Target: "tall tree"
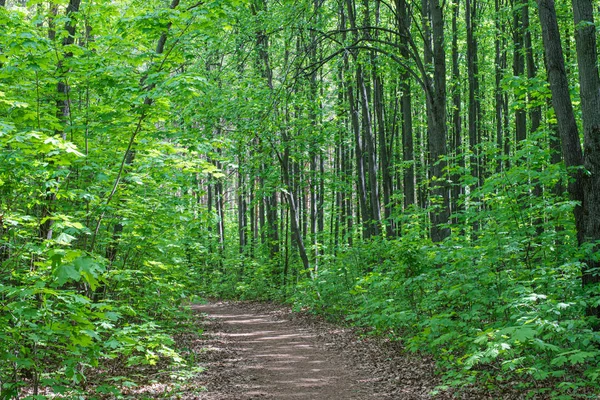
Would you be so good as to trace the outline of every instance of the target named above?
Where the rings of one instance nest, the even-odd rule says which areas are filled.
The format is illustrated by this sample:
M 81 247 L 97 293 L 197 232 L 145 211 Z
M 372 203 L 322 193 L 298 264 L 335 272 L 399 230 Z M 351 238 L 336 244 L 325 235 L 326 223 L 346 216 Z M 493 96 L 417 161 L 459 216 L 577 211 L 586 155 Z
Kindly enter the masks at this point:
M 462 123 L 461 110 L 462 106 L 461 89 L 461 83 L 459 61 L 458 32 L 458 20 L 460 12 L 460 2 L 456 0 L 453 3 L 451 27 L 452 37 L 451 44 L 452 58 L 452 126 L 453 130 L 451 143 L 455 158 L 458 162 L 458 172 L 452 175 L 453 186 L 451 211 L 455 213 L 458 211 L 459 197 L 462 191 L 462 185 L 460 182 L 460 171 L 464 169 L 465 164 L 462 155 Z
M 480 170 L 479 143 L 478 137 L 480 134 L 480 114 L 479 78 L 478 63 L 478 51 L 476 35 L 477 7 L 477 0 L 465 0 L 465 18 L 467 34 L 467 71 L 469 92 L 468 99 L 468 121 L 469 145 L 471 153 L 470 164 L 471 173 L 475 180 L 477 186 L 480 182 L 481 174 Z
M 572 0 L 575 26 L 575 34 L 580 85 L 581 106 L 583 121 L 584 147 L 584 155 L 583 164 L 585 168 L 584 180 L 583 231 L 580 235 L 580 241 L 593 245 L 588 251 L 585 261 L 586 265 L 582 275 L 583 285 L 588 288 L 600 282 L 600 259 L 593 254 L 599 250 L 598 243 L 600 239 L 600 79 L 598 73 L 598 62 L 596 30 L 593 14 L 593 4 L 591 0 Z M 588 313 L 600 319 L 600 306 L 589 306 Z
M 523 42 L 524 38 L 523 14 L 526 10 L 524 4 L 529 0 L 514 0 L 513 7 L 513 73 L 515 77 L 523 77 L 525 68 L 524 54 L 523 50 L 524 46 Z M 521 100 L 515 110 L 515 126 L 516 142 L 519 143 L 526 139 L 526 132 L 527 126 L 525 106 Z
M 446 56 L 444 38 L 443 4 L 438 0 L 430 0 L 433 49 L 432 53 L 434 68 L 433 81 L 428 85 L 429 89 L 426 94 L 430 110 L 428 117 L 428 125 L 429 131 L 428 146 L 430 161 L 430 178 L 432 182 L 433 207 L 431 213 L 431 237 L 434 242 L 441 241 L 450 235 L 450 228 L 443 226 L 449 222 L 449 193 L 444 175 L 446 164 L 444 158 L 447 154 L 446 99 Z M 429 82 L 429 74 L 425 77 Z
M 407 40 L 402 40 L 403 37 L 409 35 L 411 22 L 410 14 L 406 0 L 396 0 L 396 7 L 397 25 L 399 33 L 400 49 L 400 53 L 402 61 L 400 81 L 401 99 L 402 129 L 402 155 L 405 165 L 403 178 L 404 200 L 404 204 L 405 208 L 415 204 L 415 182 L 414 153 L 413 136 L 412 103 L 410 74 L 408 67 L 410 58 L 409 45 Z
M 556 113 L 563 157 L 572 179 L 567 186 L 572 199 L 579 202 L 574 211 L 578 242 L 582 246 L 589 244 L 592 248 L 587 248 L 582 273 L 582 283 L 584 287 L 589 288 L 600 281 L 597 273 L 600 263 L 592 254 L 600 237 L 600 119 L 598 116 L 600 109 L 600 81 L 598 77 L 596 44 L 591 1 L 574 0 L 573 4 L 576 27 L 576 39 L 581 92 L 582 112 L 584 119 L 584 141 L 585 157 L 582 151 L 576 122 L 569 91 L 569 84 L 566 73 L 555 7 L 553 0 L 538 0 L 538 8 L 544 43 L 547 73 L 552 93 L 552 103 Z M 589 315 L 600 318 L 600 308 L 591 302 L 587 310 Z

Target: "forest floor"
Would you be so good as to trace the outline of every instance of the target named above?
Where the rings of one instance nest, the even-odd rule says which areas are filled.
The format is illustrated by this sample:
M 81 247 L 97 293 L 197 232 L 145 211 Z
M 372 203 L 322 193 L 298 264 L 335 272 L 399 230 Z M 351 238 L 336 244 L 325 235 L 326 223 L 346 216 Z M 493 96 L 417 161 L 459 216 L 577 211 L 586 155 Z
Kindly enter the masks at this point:
M 426 355 L 408 353 L 399 341 L 393 341 L 380 336 L 369 335 L 364 331 L 327 322 L 320 317 L 304 312 L 294 312 L 288 307 L 273 303 L 259 302 L 230 302 L 214 301 L 208 304 L 192 305 L 196 317 L 186 330 L 175 337 L 176 347 L 188 363 L 179 369 L 169 370 L 168 366 L 138 366 L 124 373 L 137 383 L 122 389 L 120 399 L 230 400 L 272 399 L 277 400 L 406 400 L 427 399 L 512 400 L 525 398 L 525 394 L 514 387 L 508 387 L 490 393 L 487 389 L 470 386 L 460 389 L 440 389 L 441 381 L 432 358 Z M 122 370 L 122 365 L 115 361 L 115 370 Z M 542 399 L 546 397 L 533 396 L 527 398 Z M 100 398 L 114 399 L 113 395 Z
M 209 304 L 192 306 L 201 316 L 200 324 L 204 332 L 200 345 L 204 348 L 197 361 L 207 370 L 194 379 L 194 385 L 201 385 L 206 390 L 181 399 L 224 400 L 273 399 L 338 400 L 383 399 L 447 399 L 451 398 L 480 399 L 499 398 L 476 390 L 460 393 L 435 390 L 441 382 L 436 374 L 433 359 L 422 356 L 407 354 L 400 343 L 377 337 L 360 335 L 356 330 L 329 323 L 318 317 L 304 313 L 294 313 L 288 308 L 272 303 L 214 302 Z
M 210 400 L 287 399 L 325 400 L 392 399 L 420 399 L 431 398 L 430 394 L 440 382 L 434 373 L 434 365 L 431 360 L 403 355 L 399 344 L 379 339 L 361 339 L 355 332 L 325 322 L 314 316 L 295 313 L 281 306 L 268 303 L 215 302 L 210 304 L 193 306 L 195 310 L 206 315 L 202 323 L 204 329 L 205 351 L 201 358 L 207 371 L 198 377 L 208 391 L 195 398 Z

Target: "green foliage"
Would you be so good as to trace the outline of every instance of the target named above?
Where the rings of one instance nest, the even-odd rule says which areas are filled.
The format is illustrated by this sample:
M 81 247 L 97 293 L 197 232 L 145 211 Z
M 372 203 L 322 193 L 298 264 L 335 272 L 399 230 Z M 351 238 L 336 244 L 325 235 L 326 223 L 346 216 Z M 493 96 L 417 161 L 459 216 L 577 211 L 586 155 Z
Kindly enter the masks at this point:
M 217 29 L 224 19 L 223 10 L 230 5 L 210 3 L 198 9 L 184 11 L 168 10 L 160 3 L 82 3 L 80 12 L 66 16 L 64 4 L 50 2 L 29 7 L 0 8 L 0 161 L 0 398 L 47 398 L 46 392 L 73 398 L 99 393 L 119 393 L 119 377 L 98 377 L 98 372 L 114 359 L 127 366 L 152 365 L 160 361 L 185 365 L 185 361 L 173 348 L 172 334 L 191 316 L 185 305 L 195 294 L 198 279 L 190 253 L 207 217 L 204 207 L 198 203 L 193 180 L 220 173 L 214 165 L 200 158 L 198 151 L 179 145 L 188 134 L 182 125 L 165 123 L 171 106 L 170 97 L 183 103 L 206 89 L 205 81 L 195 72 L 183 76 L 173 72 L 185 58 L 183 51 L 197 45 L 197 35 L 204 29 Z M 156 54 L 156 43 L 168 25 L 177 40 L 168 41 L 168 53 Z M 75 45 L 62 46 L 67 20 L 76 25 Z M 135 156 L 121 168 L 130 140 Z M 57 92 L 59 81 L 68 87 L 67 92 Z M 67 113 L 59 104 L 68 104 Z
M 127 377 L 88 378 L 113 360 L 128 366 L 157 364 L 163 359 L 183 366 L 186 360 L 174 351 L 171 335 L 189 316 L 184 305 L 198 294 L 243 299 L 278 299 L 359 325 L 404 342 L 407 350 L 435 353 L 447 385 L 481 384 L 492 390 L 516 382 L 533 393 L 561 399 L 598 389 L 599 336 L 583 311 L 598 302 L 597 287 L 584 292 L 579 285 L 582 255 L 593 256 L 594 246 L 578 249 L 572 215 L 575 204 L 562 193 L 567 184 L 563 164 L 552 164 L 548 140 L 555 117 L 548 105 L 550 93 L 545 77 L 512 76 L 508 49 L 499 66 L 488 63 L 495 38 L 509 44 L 509 30 L 495 24 L 511 21 L 524 4 L 504 5 L 494 17 L 484 3 L 477 18 L 479 49 L 479 145 L 471 149 L 471 136 L 453 144 L 456 157 L 447 156 L 447 176 L 428 177 L 427 130 L 426 97 L 413 78 L 427 79 L 429 66 L 397 54 L 405 33 L 396 34 L 399 15 L 384 7 L 371 10 L 381 31 L 359 28 L 362 39 L 342 27 L 337 3 L 297 2 L 283 6 L 233 0 L 186 2 L 171 10 L 165 1 L 82 2 L 79 12 L 66 15 L 66 1 L 48 1 L 0 8 L 0 398 L 12 398 L 45 390 L 68 397 L 85 396 L 85 389 L 118 396 L 120 387 L 136 384 Z M 356 148 L 355 122 L 364 140 L 368 123 L 373 129 L 373 152 L 387 149 L 393 192 L 386 207 L 397 231 L 364 240 L 368 223 L 357 194 L 358 161 L 376 164 L 368 186 L 383 184 L 383 157 Z M 496 72 L 507 113 L 544 107 L 544 124 L 526 139 L 501 156 L 493 132 L 500 121 L 502 134 L 510 138 L 513 115 L 492 116 Z M 431 182 L 458 188 L 450 239 L 436 245 L 427 240 L 431 210 L 443 203 L 427 193 Z M 400 98 L 405 90 L 412 90 L 414 161 L 404 161 Z M 404 206 L 403 174 L 414 166 L 420 206 Z M 299 240 L 291 229 L 291 198 L 296 200 L 299 230 L 308 254 L 308 269 L 298 256 Z M 373 110 L 349 108 L 351 92 L 359 105 L 361 92 L 355 83 L 360 69 Z M 471 83 L 460 77 L 448 89 L 460 95 Z M 425 40 L 418 34 L 409 52 L 418 57 Z M 74 43 L 64 46 L 68 23 L 75 27 Z M 465 49 L 463 29 L 459 27 L 458 52 Z M 561 15 L 570 20 L 571 10 L 562 3 Z M 529 28 L 534 38 L 540 36 L 534 20 Z M 381 100 L 374 96 L 377 85 L 383 85 Z M 422 23 L 414 12 L 411 30 Z M 467 122 L 467 106 L 458 115 Z M 398 82 L 410 78 L 412 89 Z M 481 178 L 472 174 L 481 163 Z
M 546 155 L 533 139 L 522 147 L 529 160 L 504 172 L 489 176 L 484 185 L 465 196 L 466 210 L 457 216 L 461 221 L 451 238 L 438 245 L 420 237 L 418 225 L 406 225 L 402 237 L 392 240 L 376 239 L 345 250 L 320 270 L 316 279 L 301 282 L 292 300 L 299 307 L 308 307 L 318 312 L 343 318 L 356 324 L 403 341 L 408 351 L 423 351 L 436 354 L 447 384 L 459 386 L 478 382 L 492 388 L 518 381 L 524 388 L 545 393 L 549 387 L 554 398 L 586 392 L 584 388 L 597 387 L 600 336 L 583 316 L 589 297 L 581 288 L 579 259 L 571 213 L 574 204 L 547 190 L 540 196 L 533 195 L 532 188 L 538 182 L 549 188 L 562 180 L 561 168 L 545 163 Z M 483 211 L 474 205 L 484 201 L 486 206 Z

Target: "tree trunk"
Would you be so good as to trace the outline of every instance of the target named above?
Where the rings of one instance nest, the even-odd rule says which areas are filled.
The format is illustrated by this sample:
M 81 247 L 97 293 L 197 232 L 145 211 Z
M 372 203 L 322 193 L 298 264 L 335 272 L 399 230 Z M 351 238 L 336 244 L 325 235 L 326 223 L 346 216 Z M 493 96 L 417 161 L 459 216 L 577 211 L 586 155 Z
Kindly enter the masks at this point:
M 289 156 L 289 138 L 284 136 L 285 148 L 284 153 L 281 160 L 280 159 L 284 184 L 286 188 L 286 196 L 288 200 L 292 233 L 292 237 L 298 249 L 299 254 L 302 261 L 304 270 L 309 278 L 312 278 L 309 259 L 306 250 L 298 218 L 299 214 L 295 197 L 293 193 L 289 171 L 289 163 L 290 165 Z
M 433 91 L 427 96 L 430 103 L 430 111 L 428 119 L 429 134 L 428 147 L 430 159 L 430 171 L 432 183 L 432 188 L 431 192 L 434 204 L 430 213 L 431 219 L 431 237 L 434 242 L 441 241 L 450 235 L 450 229 L 441 225 L 447 224 L 449 219 L 449 196 L 447 185 L 444 178 L 446 163 L 443 159 L 447 154 L 446 137 L 446 65 L 444 43 L 444 26 L 442 5 L 439 0 L 431 0 L 431 10 L 433 45 L 434 75 Z
M 468 87 L 469 92 L 468 101 L 468 121 L 469 145 L 471 154 L 470 159 L 470 164 L 471 174 L 474 179 L 474 185 L 478 187 L 481 176 L 480 169 L 480 161 L 478 145 L 479 123 L 479 84 L 477 60 L 477 43 L 475 33 L 475 22 L 477 5 L 476 0 L 466 0 L 465 7 L 465 15 L 467 35 L 467 65 Z
M 246 249 L 247 241 L 247 234 L 246 230 L 247 226 L 246 211 L 245 186 L 244 177 L 243 173 L 238 169 L 237 193 L 238 225 L 239 247 L 239 253 L 244 254 Z M 242 165 L 241 160 L 239 160 L 241 165 Z
M 407 208 L 415 204 L 415 181 L 413 131 L 412 116 L 412 107 L 410 75 L 407 69 L 403 68 L 400 79 L 401 101 L 402 127 L 402 155 L 404 163 L 407 165 L 404 169 L 403 183 L 404 193 L 404 206 Z M 409 34 L 410 28 L 410 14 L 406 0 L 396 0 L 397 10 L 397 23 L 400 36 Z M 408 64 L 410 58 L 408 45 L 405 40 L 401 40 L 400 47 L 400 53 L 403 61 Z
M 461 172 L 464 168 L 465 164 L 464 159 L 461 155 L 462 153 L 462 135 L 461 106 L 462 102 L 461 97 L 459 60 L 458 43 L 458 26 L 457 21 L 460 13 L 459 0 L 455 0 L 453 6 L 452 20 L 451 24 L 452 28 L 452 84 L 452 124 L 453 128 L 452 143 L 452 150 L 454 153 L 459 172 L 452 175 L 452 190 L 451 209 L 455 214 L 458 210 L 458 200 L 462 192 L 462 185 L 460 182 Z M 455 218 L 452 222 L 457 222 Z
M 520 77 L 524 75 L 523 37 L 524 35 L 522 22 L 523 22 L 522 14 L 524 9 L 522 3 L 529 0 L 521 0 L 520 3 L 515 2 L 516 7 L 513 8 L 513 38 L 514 42 L 513 63 L 513 73 L 515 77 Z M 523 106 L 518 106 L 515 111 L 515 124 L 516 140 L 517 144 L 526 139 L 526 113 Z
M 575 34 L 580 85 L 581 106 L 583 121 L 584 145 L 584 164 L 585 168 L 584 183 L 583 233 L 582 238 L 583 242 L 593 244 L 590 250 L 585 257 L 585 266 L 582 272 L 582 285 L 587 288 L 597 285 L 600 281 L 600 260 L 594 255 L 600 248 L 597 243 L 600 239 L 600 81 L 597 64 L 598 60 L 597 54 L 596 31 L 593 15 L 593 5 L 591 0 L 572 0 L 575 28 Z M 588 315 L 600 318 L 600 306 L 588 306 Z
M 524 34 L 524 41 L 527 76 L 530 81 L 535 78 L 537 74 L 537 68 L 534 57 L 531 33 L 529 27 L 529 9 L 528 2 L 526 2 L 523 7 L 522 14 L 523 12 L 523 22 L 522 22 Z M 530 132 L 535 132 L 539 129 L 541 122 L 541 106 L 538 105 L 530 107 L 529 118 L 530 116 Z M 528 92 L 528 103 L 530 104 L 534 101 L 531 92 Z
M 538 9 L 544 44 L 547 73 L 552 95 L 552 103 L 555 110 L 561 141 L 561 145 L 564 162 L 569 171 L 570 179 L 567 189 L 572 200 L 577 201 L 574 211 L 578 242 L 581 246 L 589 240 L 598 240 L 600 235 L 594 237 L 588 236 L 588 228 L 593 235 L 593 225 L 598 226 L 598 218 L 600 214 L 590 214 L 590 209 L 597 208 L 600 203 L 599 199 L 594 197 L 600 193 L 600 188 L 584 182 L 584 175 L 581 167 L 585 164 L 569 91 L 569 84 L 566 73 L 555 8 L 553 0 L 538 0 Z M 582 91 L 582 112 L 593 111 L 590 103 L 583 105 L 591 99 L 585 96 L 592 95 L 592 104 L 597 94 L 587 93 L 583 86 L 584 82 L 591 84 L 590 90 L 598 90 L 598 86 L 593 86 L 597 79 L 595 42 L 592 48 L 585 48 L 592 41 L 585 35 L 589 32 L 578 32 L 578 58 Z M 582 285 L 587 286 L 594 282 L 596 278 L 595 274 L 591 273 L 590 268 L 595 266 L 593 262 L 582 268 Z M 588 140 L 598 140 L 598 138 L 589 138 L 584 134 L 586 149 L 592 162 L 600 161 L 592 158 L 600 156 L 600 147 L 588 147 Z M 574 1 L 575 15 L 576 21 L 585 18 L 579 6 L 583 3 Z M 591 165 L 589 182 L 598 179 L 598 171 L 593 169 L 595 165 Z M 598 308 L 589 306 L 586 313 L 598 317 Z M 591 122 L 589 118 L 584 118 L 584 131 L 591 128 Z M 598 201 L 595 205 L 590 206 L 587 200 Z M 593 187 L 597 194 L 591 194 L 587 191 Z M 584 55 L 584 51 L 591 53 Z M 591 60 L 591 65 L 586 64 Z M 591 218 L 591 222 L 585 221 Z
M 361 103 L 362 121 L 362 135 L 364 139 L 365 146 L 364 150 L 367 161 L 368 179 L 369 208 L 368 219 L 364 221 L 369 227 L 370 236 L 378 236 L 380 233 L 380 220 L 379 195 L 377 176 L 377 164 L 375 147 L 373 143 L 373 134 L 372 129 L 373 125 L 370 104 L 370 89 L 365 81 L 362 68 L 359 64 L 357 72 L 357 84 L 360 92 L 359 97 Z

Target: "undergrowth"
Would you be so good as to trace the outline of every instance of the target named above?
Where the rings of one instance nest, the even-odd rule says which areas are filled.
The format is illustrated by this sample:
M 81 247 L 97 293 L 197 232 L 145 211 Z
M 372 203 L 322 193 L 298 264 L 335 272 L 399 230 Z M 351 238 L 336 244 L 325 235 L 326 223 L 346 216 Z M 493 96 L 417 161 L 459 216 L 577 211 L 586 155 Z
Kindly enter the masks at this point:
M 352 246 L 338 246 L 334 256 L 320 256 L 318 268 L 309 274 L 298 268 L 294 281 L 283 286 L 277 269 L 256 261 L 240 270 L 241 263 L 249 261 L 238 258 L 222 270 L 242 272 L 209 277 L 209 287 L 221 296 L 251 299 L 277 299 L 291 303 L 298 309 L 305 309 L 367 328 L 373 333 L 401 340 L 408 351 L 429 353 L 435 356 L 445 387 L 459 388 L 476 386 L 490 391 L 517 390 L 528 397 L 561 399 L 594 398 L 600 393 L 600 333 L 593 328 L 598 322 L 586 316 L 585 309 L 598 303 L 598 293 L 584 292 L 581 285 L 581 261 L 585 255 L 577 245 L 572 215 L 574 204 L 558 191 L 535 192 L 522 181 L 537 182 L 547 188 L 560 183 L 562 174 L 559 165 L 547 165 L 543 173 L 537 173 L 526 162 L 487 178 L 484 185 L 462 197 L 461 211 L 453 214 L 452 235 L 442 243 L 432 243 L 424 233 L 425 211 L 416 209 L 397 217 L 403 231 L 398 237 L 358 241 Z M 534 150 L 525 148 L 524 152 L 535 155 Z

